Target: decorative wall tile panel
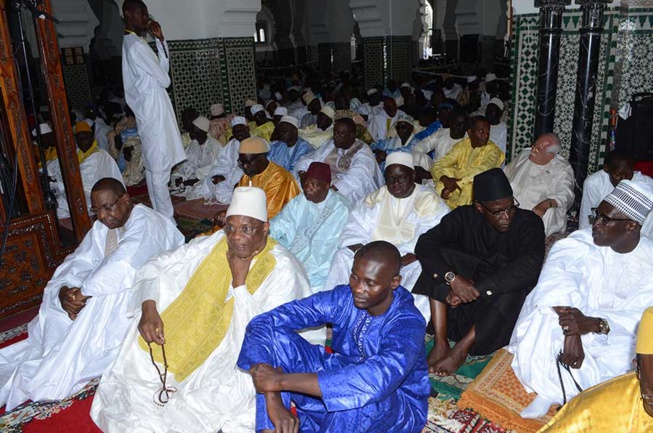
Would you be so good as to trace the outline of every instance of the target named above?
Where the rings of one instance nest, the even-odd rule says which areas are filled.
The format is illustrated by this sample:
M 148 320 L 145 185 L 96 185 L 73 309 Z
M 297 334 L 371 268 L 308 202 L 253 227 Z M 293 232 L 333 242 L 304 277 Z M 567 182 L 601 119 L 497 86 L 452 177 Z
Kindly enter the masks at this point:
M 223 103 L 226 111 L 242 113 L 245 100 L 256 97 L 256 72 L 254 42 L 254 38 L 210 38 L 212 39 L 172 41 L 168 42 L 170 53 L 172 86 L 168 89 L 179 120 L 183 110 L 191 106 L 206 114 L 212 104 Z
M 69 109 L 84 109 L 92 100 L 91 88 L 88 68 L 86 60 L 87 56 L 83 54 L 83 50 L 80 46 L 77 48 L 67 48 L 66 51 L 74 51 L 79 50 L 82 54 L 74 57 L 64 55 L 62 49 L 62 70 L 65 84 L 66 92 L 69 102 Z
M 350 70 L 351 66 L 351 44 L 348 42 L 342 42 L 338 43 L 334 43 L 332 49 L 332 60 L 333 62 L 331 67 L 333 72 L 337 74 L 338 73 L 345 70 Z
M 172 98 L 180 124 L 182 111 L 189 107 L 194 107 L 201 113 L 207 113 L 211 105 L 223 101 L 223 97 L 220 70 L 220 55 L 218 39 L 171 41 L 168 44 L 170 50 L 172 89 Z
M 619 82 L 614 84 L 619 92 L 619 99 L 612 104 L 616 107 L 621 107 L 631 99 L 632 95 L 636 93 L 653 91 L 653 8 L 646 9 L 638 8 L 630 8 L 627 12 L 627 16 L 623 18 L 619 24 L 619 42 L 615 61 L 621 65 L 621 71 Z
M 386 61 L 384 47 L 385 49 L 384 38 L 382 37 L 371 37 L 367 38 L 363 38 L 364 66 L 365 80 L 365 89 L 369 89 L 377 84 L 384 84 L 385 65 Z
M 254 39 L 253 38 L 227 38 L 221 39 L 224 54 L 223 56 L 226 60 L 226 80 L 227 86 L 223 85 L 223 93 L 229 96 L 228 101 L 225 97 L 225 109 L 234 113 L 243 114 L 244 110 L 244 104 L 247 99 L 256 99 L 256 69 Z
M 531 145 L 533 141 L 537 84 L 539 39 L 539 14 L 515 16 L 512 57 L 513 65 L 511 80 L 513 85 L 508 147 L 509 157 L 516 155 L 520 150 Z M 579 53 L 580 10 L 566 12 L 563 18 L 563 31 L 561 39 L 554 131 L 560 136 L 562 144 L 562 154 L 568 158 L 571 140 Z M 606 10 L 604 21 L 604 31 L 601 37 L 599 68 L 597 78 L 597 95 L 593 121 L 593 128 L 590 155 L 589 172 L 593 173 L 602 162 L 609 118 L 610 101 L 612 97 L 616 47 L 619 17 L 618 10 L 613 8 Z

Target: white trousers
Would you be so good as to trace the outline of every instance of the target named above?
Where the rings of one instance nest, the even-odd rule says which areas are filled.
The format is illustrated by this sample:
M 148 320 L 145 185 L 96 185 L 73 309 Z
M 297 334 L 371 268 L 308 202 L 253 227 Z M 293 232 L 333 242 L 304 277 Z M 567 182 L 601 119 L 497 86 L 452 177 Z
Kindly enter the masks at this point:
M 169 219 L 176 225 L 174 218 L 174 210 L 168 188 L 168 184 L 170 180 L 170 172 L 152 171 L 146 169 L 145 172 L 146 182 L 150 199 L 152 204 L 153 209 Z

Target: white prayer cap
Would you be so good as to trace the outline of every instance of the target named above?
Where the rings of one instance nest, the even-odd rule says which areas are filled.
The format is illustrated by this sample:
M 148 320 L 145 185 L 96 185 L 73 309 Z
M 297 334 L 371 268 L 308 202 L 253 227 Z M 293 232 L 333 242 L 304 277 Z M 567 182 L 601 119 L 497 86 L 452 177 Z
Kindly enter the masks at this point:
M 287 123 L 292 125 L 297 128 L 299 127 L 299 121 L 295 117 L 287 115 L 286 115 L 281 118 L 280 123 Z
M 203 116 L 199 116 L 192 122 L 194 126 L 195 126 L 205 132 L 208 132 L 210 128 L 210 122 L 207 118 Z
M 403 112 L 399 111 L 399 113 L 396 123 L 403 122 L 413 125 L 414 121 L 413 117 Z
M 270 149 L 267 141 L 259 137 L 250 137 L 240 142 L 239 150 L 239 154 L 259 154 L 268 153 Z
M 267 208 L 267 202 L 265 193 L 262 188 L 254 187 L 237 187 L 234 190 L 231 202 L 226 212 L 226 217 L 234 215 L 250 217 L 266 223 L 268 219 Z
M 210 110 L 211 116 L 219 116 L 224 113 L 224 109 L 223 104 L 218 103 L 216 104 L 211 105 Z
M 410 83 L 406 82 L 402 83 L 400 87 L 403 88 L 411 88 L 411 87 Z
M 602 200 L 607 202 L 632 219 L 642 225 L 647 216 L 653 208 L 653 193 L 648 185 L 644 183 L 627 180 L 622 180 L 609 195 Z
M 386 159 L 385 164 L 386 162 L 386 169 L 391 165 L 395 164 L 404 166 L 414 170 L 413 157 L 411 153 L 407 152 L 400 151 L 396 151 L 389 154 Z
M 372 88 L 367 91 L 367 95 L 370 96 L 378 92 L 379 91 L 375 88 Z
M 41 123 L 39 126 L 39 130 L 41 135 L 47 134 L 53 132 L 49 124 L 45 123 Z M 35 138 L 37 136 L 36 128 L 32 130 L 32 134 Z
M 488 106 L 489 104 L 493 104 L 496 105 L 499 109 L 503 111 L 504 109 L 504 105 L 502 101 L 499 98 L 495 97 L 488 102 Z
M 252 107 L 257 104 L 255 100 L 249 99 L 245 101 L 245 107 Z
M 306 105 L 309 105 L 316 97 L 314 93 L 310 90 L 308 90 L 302 97 Z
M 231 126 L 232 128 L 238 125 L 247 125 L 247 121 L 246 121 L 245 117 L 239 116 L 235 116 L 231 121 Z
M 289 113 L 288 112 L 287 108 L 283 107 L 277 107 L 274 112 L 274 116 L 285 116 Z
M 487 73 L 485 77 L 485 83 L 489 83 L 493 81 L 497 80 L 497 76 L 493 73 Z
M 264 111 L 264 107 L 262 105 L 258 104 L 254 105 L 253 105 L 250 110 L 252 115 L 254 115 L 260 112 Z
M 478 78 L 478 77 L 474 75 L 470 76 L 468 76 L 466 80 L 468 82 L 466 83 L 471 83 L 479 79 Z
M 329 106 L 324 106 L 321 110 L 320 112 L 324 113 L 326 115 L 331 119 L 333 120 L 335 116 L 335 111 Z

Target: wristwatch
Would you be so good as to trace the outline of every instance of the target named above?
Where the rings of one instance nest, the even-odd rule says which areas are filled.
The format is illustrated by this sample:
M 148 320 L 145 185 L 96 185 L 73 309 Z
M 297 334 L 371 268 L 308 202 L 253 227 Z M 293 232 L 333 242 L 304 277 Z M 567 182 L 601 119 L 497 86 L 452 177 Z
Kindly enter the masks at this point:
M 599 331 L 596 333 L 606 335 L 610 332 L 610 328 L 609 324 L 607 320 L 602 318 L 599 318 L 599 325 L 598 323 Z
M 454 281 L 456 277 L 456 275 L 454 272 L 450 271 L 445 273 L 444 278 L 447 285 L 448 283 L 448 285 Z

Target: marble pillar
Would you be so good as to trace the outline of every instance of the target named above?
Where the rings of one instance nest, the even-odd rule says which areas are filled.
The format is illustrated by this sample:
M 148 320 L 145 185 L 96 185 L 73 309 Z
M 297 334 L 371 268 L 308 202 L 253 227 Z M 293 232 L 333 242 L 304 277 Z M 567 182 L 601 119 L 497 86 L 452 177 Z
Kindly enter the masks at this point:
M 535 0 L 535 6 L 540 8 L 539 51 L 538 80 L 534 138 L 546 133 L 554 132 L 555 108 L 560 50 L 560 42 L 562 31 L 562 16 L 565 6 L 569 6 L 572 0 Z
M 589 158 L 597 85 L 597 76 L 599 61 L 600 40 L 603 27 L 604 8 L 613 0 L 575 0 L 581 7 L 581 21 L 579 55 L 573 122 L 573 130 L 571 139 L 570 162 L 574 170 L 576 185 L 576 206 L 580 205 L 583 184 L 588 172 Z

